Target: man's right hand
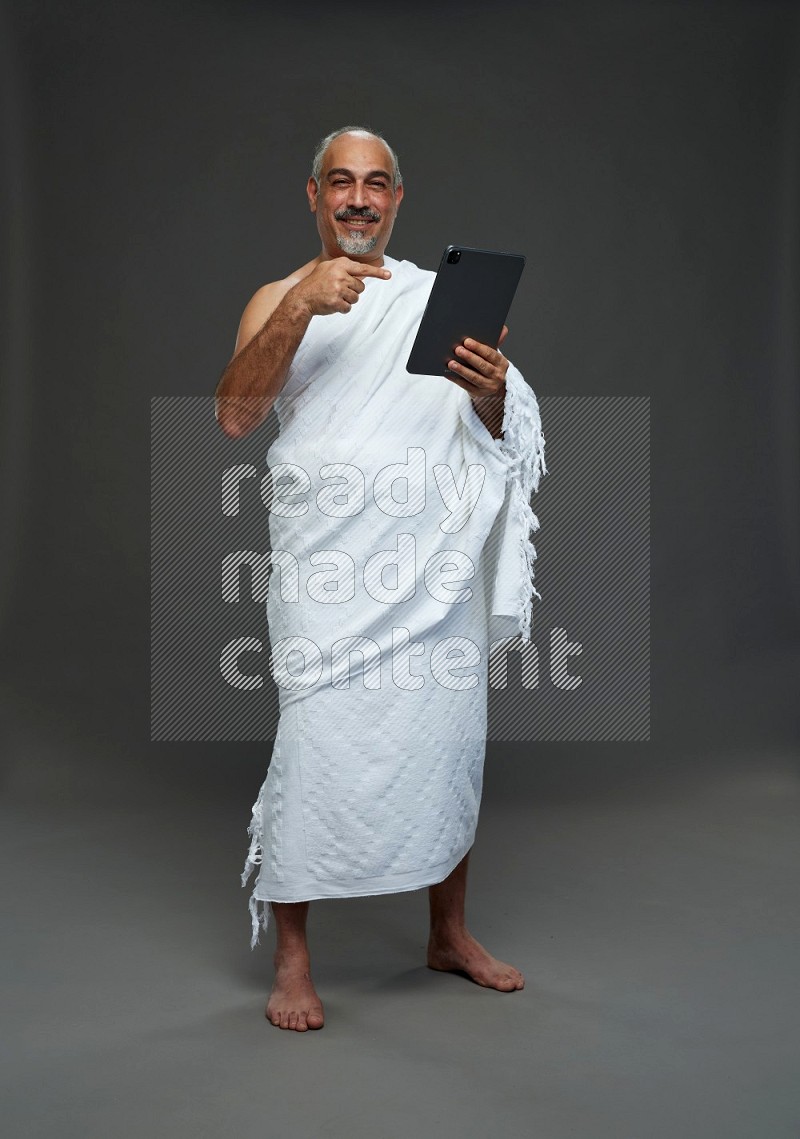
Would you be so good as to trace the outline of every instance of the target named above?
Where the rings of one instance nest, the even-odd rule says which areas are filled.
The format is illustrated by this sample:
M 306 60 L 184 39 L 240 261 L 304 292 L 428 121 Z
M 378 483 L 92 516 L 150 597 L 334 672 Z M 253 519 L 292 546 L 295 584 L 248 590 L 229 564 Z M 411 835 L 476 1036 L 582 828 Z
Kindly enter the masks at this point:
M 348 313 L 366 287 L 363 278 L 374 277 L 385 280 L 391 277 L 389 268 L 356 262 L 346 257 L 336 257 L 319 263 L 311 273 L 288 291 L 287 297 L 291 294 L 292 299 L 303 304 L 312 315 L 327 315 L 335 312 Z

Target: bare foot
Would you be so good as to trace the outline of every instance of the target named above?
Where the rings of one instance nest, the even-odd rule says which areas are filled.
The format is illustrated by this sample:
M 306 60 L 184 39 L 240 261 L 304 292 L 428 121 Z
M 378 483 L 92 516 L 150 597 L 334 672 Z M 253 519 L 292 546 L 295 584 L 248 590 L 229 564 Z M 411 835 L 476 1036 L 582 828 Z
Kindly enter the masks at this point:
M 264 1014 L 274 1026 L 299 1031 L 322 1028 L 324 1022 L 323 1007 L 312 982 L 307 959 L 297 958 L 282 960 L 275 956 L 275 979 Z
M 512 966 L 495 958 L 467 931 L 455 934 L 431 936 L 428 944 L 427 963 L 431 969 L 459 972 L 464 974 L 478 984 L 504 991 L 511 991 L 524 988 L 524 976 Z

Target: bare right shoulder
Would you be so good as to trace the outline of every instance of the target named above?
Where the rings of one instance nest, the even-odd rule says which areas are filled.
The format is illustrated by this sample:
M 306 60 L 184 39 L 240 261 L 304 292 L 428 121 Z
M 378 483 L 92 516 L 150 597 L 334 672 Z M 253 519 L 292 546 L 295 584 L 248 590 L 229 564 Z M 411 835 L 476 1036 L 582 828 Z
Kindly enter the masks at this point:
M 263 285 L 255 292 L 247 304 L 240 320 L 233 356 L 234 358 L 258 332 L 289 290 L 298 279 L 293 275 L 283 279 Z
M 236 356 L 256 334 L 275 310 L 289 290 L 307 276 L 315 267 L 318 259 L 314 259 L 284 278 L 264 285 L 255 292 L 245 308 L 240 322 L 232 359 Z

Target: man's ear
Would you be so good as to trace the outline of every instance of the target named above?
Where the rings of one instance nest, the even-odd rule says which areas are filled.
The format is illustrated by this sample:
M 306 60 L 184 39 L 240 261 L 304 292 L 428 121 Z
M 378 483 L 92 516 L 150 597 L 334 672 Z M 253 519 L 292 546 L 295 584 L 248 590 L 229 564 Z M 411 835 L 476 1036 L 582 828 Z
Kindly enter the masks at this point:
M 311 212 L 315 213 L 317 209 L 318 187 L 314 177 L 309 177 L 307 185 L 307 195 Z
M 395 192 L 395 204 L 398 209 L 401 201 L 402 201 L 404 190 L 402 181 L 398 186 Z

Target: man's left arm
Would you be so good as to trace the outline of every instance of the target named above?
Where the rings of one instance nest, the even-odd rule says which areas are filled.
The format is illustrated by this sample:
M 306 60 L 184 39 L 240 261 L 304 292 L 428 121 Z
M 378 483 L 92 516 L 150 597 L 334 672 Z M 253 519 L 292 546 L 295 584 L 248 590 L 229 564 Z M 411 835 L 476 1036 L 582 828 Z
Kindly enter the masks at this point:
M 507 373 L 509 362 L 498 349 L 509 332 L 504 324 L 496 349 L 468 337 L 455 348 L 456 358 L 449 361 L 446 377 L 466 390 L 472 399 L 476 412 L 494 439 L 501 438 Z

